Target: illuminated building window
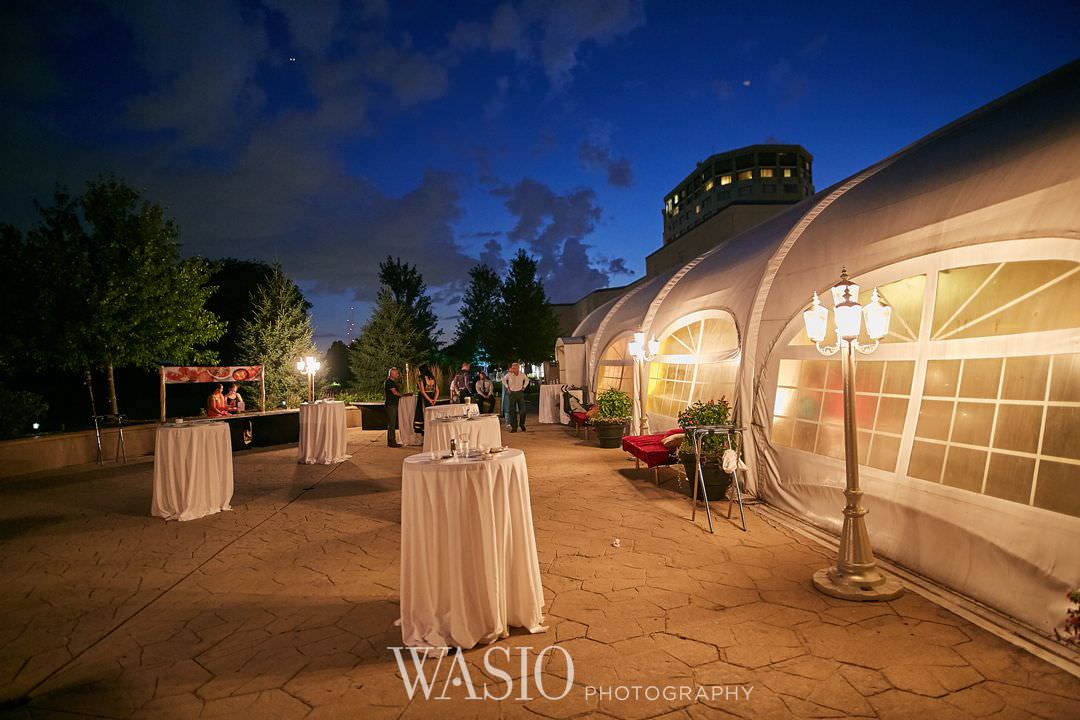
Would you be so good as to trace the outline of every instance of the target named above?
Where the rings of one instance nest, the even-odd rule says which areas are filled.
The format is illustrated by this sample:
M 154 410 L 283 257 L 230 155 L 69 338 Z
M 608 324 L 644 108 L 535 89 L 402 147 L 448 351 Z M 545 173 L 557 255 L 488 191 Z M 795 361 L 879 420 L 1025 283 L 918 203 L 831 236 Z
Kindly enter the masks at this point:
M 674 204 L 677 205 L 678 205 L 679 201 L 679 196 L 680 195 L 676 194 L 674 196 Z
M 695 206 L 695 210 L 696 214 L 700 214 L 701 210 L 701 205 L 699 204 Z
M 733 175 L 723 175 L 720 179 L 720 183 L 722 186 L 731 184 L 733 180 Z
M 705 187 L 705 191 L 708 192 L 712 190 L 714 186 L 714 180 L 710 180 L 706 183 Z
M 789 178 L 793 177 L 793 170 L 789 168 L 785 168 L 783 171 L 783 177 L 785 178 Z
M 746 170 L 738 172 L 738 178 L 740 181 L 747 180 L 751 180 L 753 176 L 752 170 Z
M 774 170 L 771 168 L 761 168 L 759 171 L 760 177 L 765 178 L 770 178 L 774 177 Z
M 1075 489 L 1080 463 L 1080 358 L 1073 341 L 1080 327 L 1080 263 L 1070 260 L 1025 260 L 954 266 L 923 258 L 917 262 L 932 264 L 929 272 L 880 286 L 878 291 L 893 308 L 886 358 L 858 361 L 856 376 L 856 413 L 859 423 L 859 463 L 905 477 L 1080 518 L 1080 493 Z M 772 438 L 775 445 L 843 459 L 842 390 L 839 361 L 820 359 L 801 327 L 785 348 L 778 367 Z M 862 291 L 859 301 L 868 302 L 869 291 Z

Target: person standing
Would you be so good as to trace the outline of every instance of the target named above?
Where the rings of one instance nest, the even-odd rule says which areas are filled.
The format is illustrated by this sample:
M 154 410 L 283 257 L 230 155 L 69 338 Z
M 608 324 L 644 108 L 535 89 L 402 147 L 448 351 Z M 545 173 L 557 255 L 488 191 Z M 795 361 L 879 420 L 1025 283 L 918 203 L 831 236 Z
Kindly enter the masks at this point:
M 387 378 L 384 384 L 384 402 L 387 418 L 387 447 L 402 447 L 397 441 L 399 399 L 403 396 L 399 382 L 400 374 L 396 366 L 389 369 Z
M 238 391 L 238 385 L 232 382 L 224 396 L 228 412 L 232 414 L 236 414 L 245 412 L 245 403 Z
M 469 379 L 470 363 L 463 362 L 459 371 L 454 377 L 451 382 L 450 389 L 450 398 L 452 403 L 458 403 L 462 402 L 465 396 L 471 396 L 471 392 L 469 388 Z
M 419 367 L 418 392 L 414 422 L 414 432 L 423 436 L 425 429 L 425 415 L 424 410 L 428 407 L 434 406 L 437 402 L 439 393 L 437 384 L 433 373 L 428 365 L 424 364 Z
M 494 392 L 494 385 L 484 370 L 480 370 L 478 379 L 475 386 L 480 413 L 490 412 L 494 412 L 495 403 Z
M 504 392 L 504 396 L 508 396 L 510 405 L 510 424 L 512 434 L 518 430 L 525 431 L 525 410 L 524 391 L 530 382 L 528 376 L 521 372 L 519 363 L 515 362 L 511 364 L 511 369 L 503 377 L 502 381 Z

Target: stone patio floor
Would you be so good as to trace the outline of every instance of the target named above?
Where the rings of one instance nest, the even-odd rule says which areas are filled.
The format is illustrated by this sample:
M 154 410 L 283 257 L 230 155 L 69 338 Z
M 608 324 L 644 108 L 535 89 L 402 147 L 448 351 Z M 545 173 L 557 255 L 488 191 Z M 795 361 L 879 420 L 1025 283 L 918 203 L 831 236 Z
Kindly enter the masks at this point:
M 463 660 L 473 685 L 510 700 L 469 700 L 467 683 L 446 686 L 448 699 L 408 698 L 390 646 L 398 645 L 400 463 L 412 450 L 387 450 L 384 433 L 350 430 L 351 460 L 335 467 L 297 465 L 294 446 L 236 455 L 234 511 L 180 524 L 149 517 L 153 467 L 150 461 L 0 481 L 0 713 L 5 718 L 92 717 L 410 718 L 521 717 L 709 718 L 713 717 L 1080 718 L 1080 681 L 912 593 L 884 605 L 849 603 L 822 596 L 810 587 L 812 573 L 830 561 L 824 550 L 748 509 L 749 534 L 721 519 L 713 536 L 688 520 L 689 500 L 667 488 L 659 488 L 620 451 L 596 449 L 562 427 L 544 426 L 504 438 L 526 451 L 549 630 L 537 636 L 519 632 L 496 644 L 485 670 L 485 647 L 445 659 L 435 695 Z M 542 648 L 558 644 L 573 658 L 573 686 L 560 701 L 539 696 L 537 678 L 548 695 L 561 695 L 569 669 L 562 653 L 549 650 L 532 670 Z M 526 691 L 518 660 L 528 657 Z

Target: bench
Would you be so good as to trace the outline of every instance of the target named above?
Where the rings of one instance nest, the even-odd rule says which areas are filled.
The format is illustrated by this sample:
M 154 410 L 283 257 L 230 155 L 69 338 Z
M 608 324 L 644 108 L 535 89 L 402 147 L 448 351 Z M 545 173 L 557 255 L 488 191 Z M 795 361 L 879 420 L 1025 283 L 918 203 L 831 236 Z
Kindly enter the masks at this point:
M 675 428 L 666 432 L 648 435 L 630 436 L 624 436 L 622 440 L 622 449 L 635 458 L 636 467 L 640 468 L 642 461 L 649 468 L 653 469 L 655 481 L 659 485 L 658 467 L 672 465 L 679 463 L 676 453 L 663 445 L 662 441 L 670 435 L 684 432 L 681 428 Z

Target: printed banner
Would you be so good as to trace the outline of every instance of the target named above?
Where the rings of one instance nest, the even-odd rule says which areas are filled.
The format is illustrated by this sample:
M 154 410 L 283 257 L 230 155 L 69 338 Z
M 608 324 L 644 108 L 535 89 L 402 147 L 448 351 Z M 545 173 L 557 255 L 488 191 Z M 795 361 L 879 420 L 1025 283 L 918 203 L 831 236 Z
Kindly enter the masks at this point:
M 254 365 L 256 366 L 232 366 L 212 367 L 190 366 L 163 366 L 162 370 L 165 384 L 182 383 L 239 382 L 261 380 L 264 366 Z

